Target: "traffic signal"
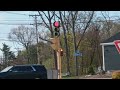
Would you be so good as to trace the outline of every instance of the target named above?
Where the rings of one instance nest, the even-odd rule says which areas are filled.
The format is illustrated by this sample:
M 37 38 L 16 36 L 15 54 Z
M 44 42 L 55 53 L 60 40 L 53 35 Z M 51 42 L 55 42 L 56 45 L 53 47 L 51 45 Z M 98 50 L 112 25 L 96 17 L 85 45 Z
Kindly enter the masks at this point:
M 59 30 L 60 25 L 60 21 L 55 21 L 53 24 L 55 28 L 54 31 L 54 35 L 58 37 L 59 35 L 60 37 L 60 31 L 59 33 L 60 28 Z
M 63 56 L 63 50 L 64 49 L 60 48 L 60 56 Z
M 60 36 L 59 28 L 55 28 L 54 32 L 55 30 L 54 35 L 56 36 Z

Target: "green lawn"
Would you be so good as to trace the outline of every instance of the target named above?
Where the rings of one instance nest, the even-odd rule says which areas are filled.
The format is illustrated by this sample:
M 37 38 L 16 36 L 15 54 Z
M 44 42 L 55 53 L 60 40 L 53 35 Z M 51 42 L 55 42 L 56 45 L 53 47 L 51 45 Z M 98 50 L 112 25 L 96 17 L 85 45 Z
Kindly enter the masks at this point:
M 63 77 L 61 78 L 63 79 L 78 79 L 78 76 L 65 76 Z

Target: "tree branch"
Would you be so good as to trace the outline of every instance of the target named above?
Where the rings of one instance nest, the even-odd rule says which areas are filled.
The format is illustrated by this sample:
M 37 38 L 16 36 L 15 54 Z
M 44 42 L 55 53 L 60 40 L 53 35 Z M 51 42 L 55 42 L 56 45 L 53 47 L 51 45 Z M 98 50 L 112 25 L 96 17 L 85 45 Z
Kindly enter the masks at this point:
M 80 43 L 83 38 L 86 31 L 89 26 L 94 14 L 94 11 L 93 11 L 91 16 L 90 17 L 89 21 L 88 21 L 83 33 L 80 39 L 76 48 L 78 49 Z
M 54 44 L 49 40 L 45 39 L 39 36 L 39 39 L 46 41 L 52 44 Z
M 71 27 L 72 27 L 71 23 L 70 22 L 68 17 L 68 19 L 61 13 L 62 16 L 64 16 L 64 18 Z M 70 11 L 69 13 L 68 11 L 69 15 L 67 16 L 70 16 Z
M 55 14 L 55 11 L 52 12 L 51 10 L 52 15 L 50 19 L 52 19 Z
M 44 11 L 41 12 L 46 16 L 46 18 L 49 20 L 48 16 L 46 15 Z
M 41 13 L 40 12 L 39 10 L 38 12 L 42 20 L 45 24 L 48 29 L 50 29 L 49 25 L 46 23 Z
M 49 10 L 48 12 L 48 17 L 50 18 L 48 18 L 50 29 L 51 33 L 53 33 L 52 26 L 51 18 Z
M 108 32 L 110 29 L 110 24 L 109 26 L 110 18 L 108 14 L 109 21 L 107 21 L 107 19 L 105 15 L 104 15 L 102 11 L 101 12 L 101 13 L 105 19 L 106 22 L 108 27 L 107 30 Z
M 59 19 L 61 18 L 55 13 L 55 16 Z

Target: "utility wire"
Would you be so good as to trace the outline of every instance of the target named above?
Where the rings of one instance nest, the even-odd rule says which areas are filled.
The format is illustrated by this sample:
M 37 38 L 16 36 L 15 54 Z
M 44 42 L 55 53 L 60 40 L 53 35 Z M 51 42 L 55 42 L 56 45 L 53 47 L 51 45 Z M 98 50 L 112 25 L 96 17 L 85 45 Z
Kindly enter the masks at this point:
M 5 23 L 0 23 L 2 25 L 32 25 L 34 24 L 26 23 L 7 23 L 3 22 Z M 113 21 L 120 21 L 120 19 L 115 19 L 117 20 L 106 20 L 102 21 L 104 20 L 92 21 L 93 22 L 100 22 Z M 82 22 L 76 22 L 79 23 L 87 23 L 87 21 L 82 21 L 84 22 L 80 21 Z M 39 23 L 37 24 L 46 25 L 43 23 Z M 13 20 L 16 21 L 18 20 Z M 66 24 L 68 23 L 63 23 Z M 47 24 L 49 24 L 48 22 Z M 3 21 L 4 21 L 4 20 L 3 19 Z M 7 20 L 6 19 L 6 21 L 7 21 Z M 21 19 L 21 21 L 22 21 L 22 20 Z M 32 20 L 31 19 L 31 21 L 32 21 Z
M 0 23 L 2 25 L 32 25 L 28 23 L 21 23 L 23 24 L 19 23 L 17 24 L 15 23 Z
M 110 19 L 112 20 L 101 20 L 91 21 L 94 22 L 100 22 L 113 21 L 120 21 L 120 19 L 114 19 L 116 20 L 112 19 L 114 20 Z M 32 20 L 0 20 L 1 21 L 34 21 Z M 87 23 L 87 21 L 79 21 L 81 22 L 76 22 L 79 23 Z M 47 24 L 49 24 L 48 22 Z M 41 22 L 41 24 L 42 24 L 42 23 Z M 66 22 L 66 24 L 67 24 L 67 23 Z
M 24 14 L 16 13 L 7 11 L 3 11 L 1 12 L 6 12 L 6 13 L 19 15 L 30 16 L 28 14 Z
M 8 33 L 1 33 L 0 31 L 0 35 L 3 34 L 10 34 Z
M 1 39 L 0 40 L 1 41 L 7 41 L 14 42 L 18 42 L 20 41 L 13 40 Z
M 0 20 L 1 21 L 34 21 L 32 20 Z

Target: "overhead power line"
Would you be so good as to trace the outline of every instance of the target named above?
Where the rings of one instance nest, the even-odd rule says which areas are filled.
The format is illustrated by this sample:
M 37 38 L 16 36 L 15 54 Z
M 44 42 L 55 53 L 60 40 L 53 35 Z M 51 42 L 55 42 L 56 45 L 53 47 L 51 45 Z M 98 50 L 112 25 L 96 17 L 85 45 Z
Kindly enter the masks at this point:
M 18 42 L 20 41 L 13 40 L 1 39 L 0 40 L 1 41 L 7 41 L 14 42 Z
M 22 15 L 26 16 L 30 16 L 28 14 L 24 14 L 11 12 L 7 11 L 2 11 L 10 14 Z
M 35 22 L 36 35 L 36 39 L 37 45 L 36 50 L 37 48 L 37 56 L 38 64 L 41 64 L 39 55 L 39 51 L 38 42 L 39 44 L 38 35 L 38 24 L 37 20 L 38 22 L 37 17 L 40 15 L 28 15 L 31 16 L 34 18 Z
M 0 23 L 2 25 L 30 25 L 32 24 L 26 23 Z
M 35 25 L 30 23 L 19 23 L 17 22 L 17 23 L 7 23 L 7 22 L 2 23 L 2 22 L 0 23 L 1 25 Z M 109 22 L 109 21 L 116 22 L 116 21 L 120 21 L 120 19 L 116 19 L 116 20 L 96 20 L 96 21 L 91 21 L 95 23 L 95 22 Z M 77 23 L 87 23 L 87 21 L 81 21 L 81 22 L 77 22 Z M 45 24 L 44 23 L 36 23 L 40 25 L 44 25 L 45 26 Z M 7 21 L 7 20 L 2 20 L 2 21 Z M 13 21 L 17 21 L 17 20 L 13 20 Z M 18 20 L 18 21 L 22 21 L 22 20 Z M 64 23 L 64 24 L 67 24 L 67 23 Z M 10 21 L 12 21 L 11 19 Z M 47 23 L 48 25 L 49 23 Z M 8 20 L 9 21 L 9 20 Z M 24 20 L 23 20 L 24 21 Z M 31 20 L 32 21 L 32 20 Z
M 34 21 L 32 20 L 0 20 L 1 21 Z

